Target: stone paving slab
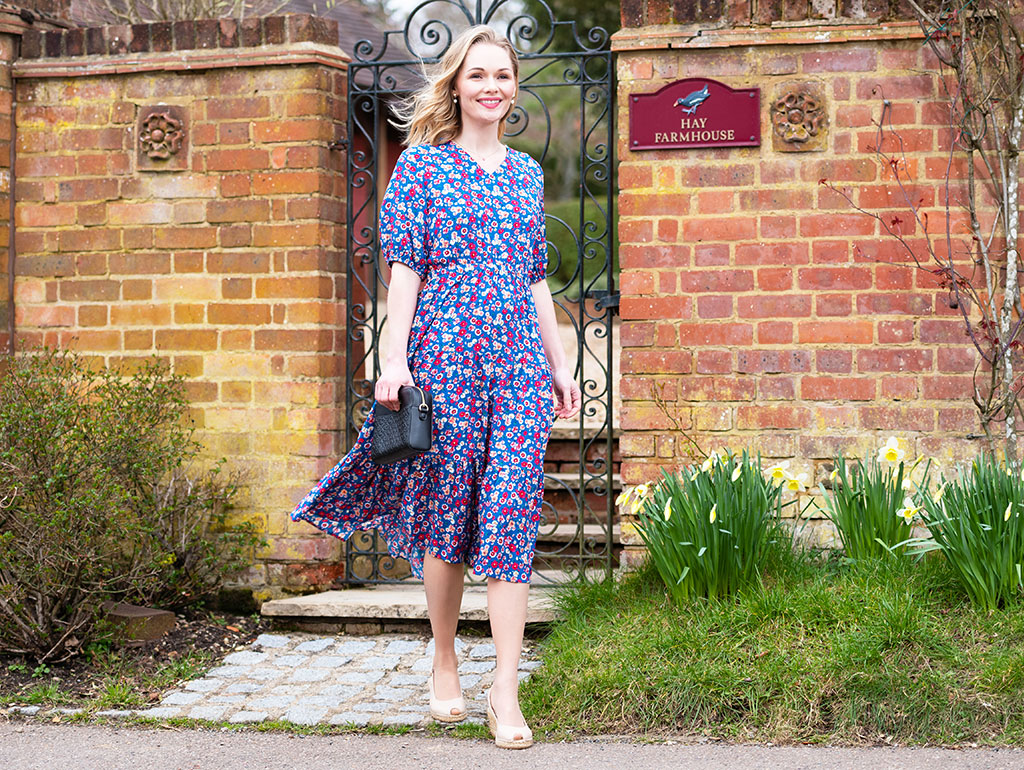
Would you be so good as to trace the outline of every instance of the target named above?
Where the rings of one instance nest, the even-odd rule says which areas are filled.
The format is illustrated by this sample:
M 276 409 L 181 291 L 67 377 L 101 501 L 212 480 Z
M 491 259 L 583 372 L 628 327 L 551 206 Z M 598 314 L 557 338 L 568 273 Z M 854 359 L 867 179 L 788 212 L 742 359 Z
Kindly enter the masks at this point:
M 164 694 L 160 702 L 153 707 L 123 713 L 160 718 L 183 717 L 238 723 L 256 723 L 268 720 L 285 720 L 301 725 L 330 724 L 363 726 L 370 724 L 423 726 L 430 722 L 427 683 L 434 646 L 426 638 L 414 635 L 340 636 L 292 633 L 260 635 L 250 646 L 232 652 L 206 674 Z M 496 662 L 493 641 L 488 638 L 459 638 L 456 645 L 460 674 L 471 723 L 486 722 L 485 690 L 490 686 Z M 527 640 L 520 663 L 520 679 L 526 679 L 540 664 L 535 646 Z

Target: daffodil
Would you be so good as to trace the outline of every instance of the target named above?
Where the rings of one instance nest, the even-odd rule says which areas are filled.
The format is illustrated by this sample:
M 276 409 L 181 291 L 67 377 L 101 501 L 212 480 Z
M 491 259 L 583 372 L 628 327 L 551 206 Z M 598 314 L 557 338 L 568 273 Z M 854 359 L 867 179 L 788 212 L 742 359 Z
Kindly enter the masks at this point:
M 667 521 L 671 518 L 672 511 L 671 507 L 672 499 L 668 498 L 666 501 L 663 512 L 665 521 Z
M 701 472 L 709 472 L 713 466 L 712 457 L 715 455 L 709 455 L 702 464 L 701 467 Z
M 731 477 L 732 482 L 736 482 L 742 474 L 742 465 L 737 465 L 733 471 Z
M 714 504 L 710 512 L 709 519 L 709 523 L 714 523 L 717 517 L 717 504 Z
M 838 468 L 834 468 L 829 475 L 829 480 L 834 483 L 838 477 L 839 473 Z
M 788 476 L 785 480 L 786 489 L 790 491 L 801 492 L 805 491 L 808 476 L 807 473 L 802 473 L 795 476 Z
M 912 492 L 915 487 L 914 483 L 910 478 L 905 478 L 902 482 L 901 487 L 903 492 Z
M 1008 521 L 1010 519 L 1013 505 L 1012 500 L 1007 506 L 1004 513 L 1004 521 Z
M 944 482 L 935 492 L 932 497 L 934 502 L 938 503 L 942 498 L 945 491 L 948 485 L 948 482 Z
M 879 451 L 878 459 L 891 463 L 897 463 L 902 461 L 905 456 L 905 452 L 899 448 L 898 439 L 895 437 L 890 437 L 886 443 Z
M 637 515 L 644 504 L 649 492 L 649 485 L 645 483 L 637 486 L 632 490 L 632 497 L 633 499 L 631 509 L 632 515 Z
M 913 501 L 909 497 L 904 499 L 903 507 L 897 511 L 897 515 L 903 518 L 906 524 L 910 524 L 916 515 L 922 511 L 923 509 L 914 505 Z
M 766 473 L 776 486 L 780 485 L 786 480 L 789 475 L 788 470 L 790 463 L 787 459 L 775 465 L 768 469 Z
M 615 501 L 615 506 L 621 506 L 628 502 L 633 490 L 631 489 L 622 491 L 618 496 Z

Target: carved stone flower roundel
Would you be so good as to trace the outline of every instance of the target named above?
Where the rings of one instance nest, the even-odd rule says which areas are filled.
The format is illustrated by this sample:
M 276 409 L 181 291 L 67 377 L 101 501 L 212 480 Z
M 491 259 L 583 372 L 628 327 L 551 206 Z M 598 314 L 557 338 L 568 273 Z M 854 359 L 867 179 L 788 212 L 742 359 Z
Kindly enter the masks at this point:
M 774 103 L 772 110 L 772 121 L 775 133 L 786 143 L 803 143 L 818 135 L 824 123 L 825 113 L 821 102 L 808 93 L 801 91 L 791 91 Z
M 176 119 L 166 112 L 154 112 L 144 120 L 139 140 L 148 157 L 165 159 L 175 154 L 180 150 L 184 136 L 182 121 Z

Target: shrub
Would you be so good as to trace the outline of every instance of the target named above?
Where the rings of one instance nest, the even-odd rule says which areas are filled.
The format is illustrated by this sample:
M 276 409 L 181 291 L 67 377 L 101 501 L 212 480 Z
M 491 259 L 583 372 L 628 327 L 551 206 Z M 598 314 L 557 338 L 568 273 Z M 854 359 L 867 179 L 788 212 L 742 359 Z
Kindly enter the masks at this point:
M 917 464 L 908 469 L 904 466 L 903 453 L 894 437 L 876 453 L 849 466 L 843 457 L 835 458 L 835 467 L 831 475 L 832 489 L 823 491 L 826 504 L 825 514 L 835 527 L 848 557 L 854 561 L 905 553 L 910 536 L 910 525 L 919 510 L 920 490 L 926 488 L 929 465 L 925 466 L 922 482 L 916 484 L 909 478 Z
M 154 358 L 131 374 L 95 367 L 74 353 L 45 349 L 9 360 L 0 380 L 0 576 L 0 652 L 25 654 L 44 662 L 64 660 L 105 630 L 97 621 L 103 601 L 169 601 L 172 609 L 214 591 L 226 572 L 238 568 L 241 553 L 258 540 L 250 528 L 229 527 L 216 533 L 235 489 L 234 483 L 221 481 L 216 472 L 196 473 L 193 469 L 200 449 L 187 422 L 182 380 Z
M 667 474 L 651 489 L 642 485 L 620 497 L 620 503 L 632 500 L 634 513 L 638 516 L 638 531 L 648 549 L 650 558 L 677 605 L 682 606 L 696 598 L 713 599 L 730 595 L 757 577 L 759 567 L 771 541 L 781 535 L 782 486 L 766 476 L 745 451 L 741 457 L 712 454 L 701 467 L 692 467 L 680 474 Z
M 981 610 L 989 611 L 1020 598 L 1024 583 L 1021 576 L 1024 559 L 1024 521 L 1019 517 L 1024 506 L 1024 481 L 1016 474 L 1000 466 L 991 455 L 985 454 L 973 462 L 969 471 L 943 483 L 935 494 L 924 498 L 924 519 L 931 537 L 916 542 L 919 551 L 939 550 L 943 553 L 972 603 Z

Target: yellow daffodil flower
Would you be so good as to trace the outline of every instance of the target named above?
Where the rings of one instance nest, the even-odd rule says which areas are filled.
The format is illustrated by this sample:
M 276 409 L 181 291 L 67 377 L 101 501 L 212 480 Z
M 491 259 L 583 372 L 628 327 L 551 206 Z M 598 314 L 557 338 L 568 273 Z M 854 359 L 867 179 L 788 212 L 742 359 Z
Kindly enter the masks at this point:
M 879 451 L 878 459 L 891 463 L 897 463 L 903 461 L 905 454 L 904 450 L 899 448 L 898 439 L 895 437 L 890 437 L 886 443 Z
M 709 523 L 714 523 L 717 517 L 717 504 L 714 504 L 710 512 L 709 519 Z
M 905 523 L 909 525 L 917 514 L 921 512 L 922 508 L 915 506 L 912 500 L 909 497 L 904 500 L 903 507 L 897 511 L 897 515 L 904 519 Z
M 790 491 L 801 492 L 805 491 L 807 479 L 808 477 L 806 473 L 802 473 L 796 476 L 788 476 L 785 480 L 786 489 Z
M 766 472 L 775 485 L 777 486 L 784 482 L 788 476 L 788 470 L 790 463 L 787 459 L 769 468 Z
M 628 490 L 625 490 L 619 494 L 615 501 L 615 506 L 621 506 L 627 503 L 632 493 L 632 489 Z
M 937 503 L 941 500 L 946 489 L 948 485 L 948 482 L 944 482 L 936 491 L 933 495 L 933 501 Z
M 672 499 L 668 498 L 666 501 L 663 512 L 665 521 L 667 521 L 671 518 L 672 511 L 671 507 Z
M 1013 505 L 1012 500 L 1007 506 L 1004 513 L 1004 521 L 1008 521 L 1010 519 Z
M 736 482 L 742 474 L 742 466 L 738 464 L 733 471 L 731 477 L 732 482 Z
M 829 474 L 829 478 L 830 482 L 835 482 L 839 474 L 838 468 L 834 468 Z

